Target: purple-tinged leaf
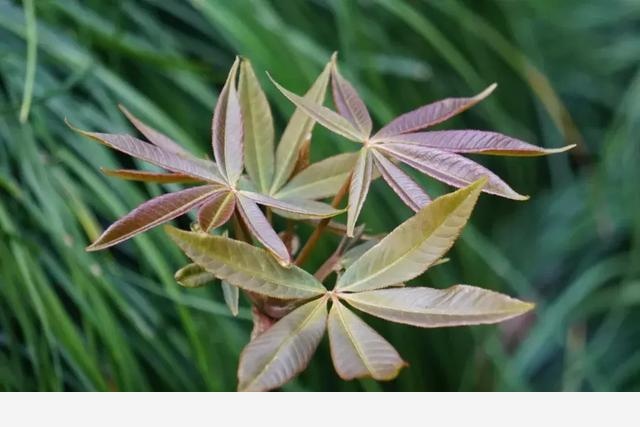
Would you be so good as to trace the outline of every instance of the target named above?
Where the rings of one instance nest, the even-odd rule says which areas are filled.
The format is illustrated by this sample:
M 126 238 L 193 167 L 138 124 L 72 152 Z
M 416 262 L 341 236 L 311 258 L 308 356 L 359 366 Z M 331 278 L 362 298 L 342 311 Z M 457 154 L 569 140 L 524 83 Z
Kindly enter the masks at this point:
M 273 256 L 267 251 L 244 242 L 200 232 L 189 232 L 166 226 L 165 230 L 176 244 L 182 249 L 189 258 L 219 279 L 224 280 L 247 291 L 282 300 L 303 300 L 319 296 L 327 292 L 320 282 L 307 272 L 295 266 L 288 268 L 281 266 Z
M 245 191 L 241 191 L 240 194 L 250 199 L 259 204 L 271 207 L 283 211 L 295 214 L 298 218 L 317 219 L 326 218 L 338 215 L 344 211 L 338 210 L 325 203 L 303 199 L 277 199 L 257 193 Z
M 411 287 L 391 289 L 385 289 L 341 295 L 351 306 L 370 314 L 391 321 L 426 328 L 483 324 L 497 323 L 520 315 L 532 309 L 534 305 L 510 297 L 493 291 L 466 285 L 457 285 L 443 290 L 424 287 Z
M 400 371 L 406 364 L 395 349 L 385 339 L 335 298 L 328 317 L 327 325 L 333 363 L 336 370 L 340 377 L 345 380 L 351 380 L 356 378 L 371 377 L 377 380 L 390 380 L 396 377 Z
M 144 123 L 130 112 L 123 106 L 119 105 L 120 109 L 134 126 L 153 144 L 168 151 L 189 156 L 192 154 L 189 153 L 182 147 L 170 138 L 162 133 Z
M 242 352 L 239 363 L 238 371 L 239 391 L 267 391 L 283 385 L 305 369 L 316 350 L 325 332 L 327 315 L 326 304 L 326 298 L 320 298 L 303 305 L 284 317 L 249 343 Z
M 169 221 L 187 212 L 200 204 L 216 191 L 216 186 L 200 186 L 162 195 L 145 202 L 111 225 L 94 243 L 87 247 L 88 252 L 107 248 L 130 238 L 153 227 Z
M 366 139 L 370 136 L 372 128 L 372 122 L 367 108 L 355 89 L 339 72 L 335 60 L 333 63 L 331 80 L 333 96 L 335 105 L 340 115 L 347 119 L 358 131 L 362 139 Z
M 299 108 L 305 112 L 319 123 L 328 129 L 346 138 L 354 141 L 361 142 L 365 139 L 355 127 L 345 118 L 333 111 L 306 98 L 301 97 L 289 91 L 277 83 L 274 79 L 269 76 L 271 80 L 281 93 Z
M 67 121 L 67 125 L 77 132 L 112 148 L 134 157 L 171 171 L 184 174 L 201 180 L 223 184 L 224 182 L 218 171 L 218 167 L 214 162 L 193 158 L 183 156 L 163 149 L 128 135 L 116 134 L 109 134 L 90 132 L 84 131 L 73 127 Z
M 102 173 L 107 176 L 119 178 L 125 180 L 158 183 L 190 183 L 201 182 L 201 179 L 195 179 L 189 175 L 178 173 L 164 173 L 139 170 L 119 169 L 114 169 L 100 168 Z
M 235 197 L 232 192 L 225 190 L 221 190 L 210 196 L 201 206 L 198 212 L 198 222 L 202 230 L 205 232 L 218 227 L 226 223 L 234 213 L 235 207 Z
M 389 136 L 412 132 L 440 123 L 470 108 L 491 94 L 497 85 L 494 83 L 480 93 L 473 97 L 467 98 L 447 98 L 421 107 L 417 109 L 401 115 L 379 130 L 371 139 L 379 142 Z
M 233 177 L 240 175 L 242 163 L 242 131 L 242 121 L 239 104 L 235 87 L 235 82 L 240 59 L 236 57 L 223 88 L 220 93 L 214 111 L 212 123 L 212 143 L 214 156 L 220 170 L 230 183 L 235 184 L 236 181 L 231 179 L 229 174 L 231 170 Z M 238 172 L 238 162 L 240 165 L 240 172 Z M 228 160 L 232 163 L 227 164 Z
M 406 205 L 416 212 L 418 211 L 431 200 L 421 187 L 408 175 L 392 162 L 383 155 L 374 149 L 372 152 L 375 164 L 385 180 L 394 191 L 403 201 Z
M 365 148 L 360 153 L 352 174 L 349 191 L 347 228 L 347 236 L 352 237 L 358 217 L 361 211 L 368 193 L 371 181 L 373 164 L 369 150 Z
M 515 200 L 527 200 L 529 197 L 517 193 L 499 177 L 488 169 L 473 161 L 455 153 L 431 148 L 416 144 L 404 143 L 383 143 L 375 146 L 379 149 L 384 150 L 387 154 L 428 175 L 440 181 L 459 188 L 466 186 L 482 177 L 488 177 L 487 185 L 483 188 L 484 192 Z
M 474 130 L 448 130 L 442 131 L 416 132 L 387 137 L 384 141 L 389 142 L 412 143 L 439 150 L 460 153 L 474 153 L 490 155 L 511 156 L 540 156 L 564 152 L 576 146 L 570 145 L 560 148 L 550 149 L 539 147 L 499 133 Z
M 288 266 L 291 262 L 291 257 L 286 247 L 280 238 L 255 202 L 242 194 L 237 194 L 236 205 L 238 210 L 252 234 L 253 234 L 262 245 L 273 254 L 281 265 Z

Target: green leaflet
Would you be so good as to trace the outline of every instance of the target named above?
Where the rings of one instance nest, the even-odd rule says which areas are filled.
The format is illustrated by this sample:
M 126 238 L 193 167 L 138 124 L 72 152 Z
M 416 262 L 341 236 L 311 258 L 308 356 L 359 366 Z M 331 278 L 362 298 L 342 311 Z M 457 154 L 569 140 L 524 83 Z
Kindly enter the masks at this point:
M 284 317 L 266 331 L 250 342 L 241 354 L 238 371 L 239 384 L 238 389 L 242 391 L 264 391 L 278 387 L 287 382 L 300 372 L 304 370 L 316 349 L 325 332 L 327 315 L 326 306 L 327 298 L 320 298 L 303 305 Z
M 297 108 L 291 117 L 282 135 L 276 150 L 275 159 L 276 168 L 271 189 L 271 194 L 277 192 L 286 182 L 293 172 L 298 156 L 299 148 L 305 140 L 308 140 L 315 124 L 315 120 L 309 117 L 302 109 Z M 331 62 L 329 62 L 304 96 L 308 101 L 318 104 L 323 104 L 330 76 Z
M 458 236 L 469 217 L 486 179 L 481 179 L 467 187 L 439 198 L 425 206 L 414 216 L 399 226 L 350 266 L 339 279 L 336 285 L 337 290 L 353 292 L 377 289 L 403 282 L 419 275 L 446 253 Z
M 218 278 L 246 290 L 281 299 L 303 299 L 321 295 L 327 291 L 321 283 L 310 274 L 294 265 L 289 268 L 282 267 L 276 259 L 265 250 L 246 243 L 219 236 L 183 231 L 173 227 L 166 227 L 165 230 L 174 241 L 194 262 L 213 274 Z
M 281 189 L 273 196 L 279 199 L 295 198 L 316 199 L 321 199 L 334 196 L 349 176 L 357 160 L 357 153 L 350 152 L 336 155 L 312 164 L 295 176 Z
M 249 60 L 243 58 L 240 68 L 238 91 L 243 119 L 244 131 L 244 158 L 246 171 L 262 193 L 268 193 L 272 183 L 274 171 L 274 131 L 273 120 L 270 107 Z
M 188 288 L 194 288 L 203 286 L 215 280 L 217 278 L 213 274 L 207 271 L 202 267 L 194 263 L 190 263 L 178 270 L 174 276 L 177 282 L 182 286 Z
M 335 298 L 328 319 L 328 332 L 331 349 L 331 354 L 334 366 L 341 378 L 347 380 L 364 377 L 371 377 L 377 380 L 389 380 L 395 378 L 399 372 L 406 364 L 395 349 L 385 339 Z
M 232 285 L 227 282 L 223 280 L 221 281 L 221 285 L 223 293 L 223 297 L 226 304 L 230 310 L 233 316 L 237 316 L 239 311 L 239 287 Z
M 348 218 L 347 223 L 347 236 L 353 236 L 356 223 L 365 201 L 368 193 L 372 178 L 373 164 L 373 160 L 368 148 L 364 147 L 360 152 L 355 166 L 352 173 L 349 191 Z
M 352 306 L 369 314 L 391 321 L 425 328 L 495 323 L 520 315 L 532 309 L 535 305 L 492 291 L 466 285 L 457 285 L 443 290 L 424 287 L 410 287 L 378 290 L 340 295 Z

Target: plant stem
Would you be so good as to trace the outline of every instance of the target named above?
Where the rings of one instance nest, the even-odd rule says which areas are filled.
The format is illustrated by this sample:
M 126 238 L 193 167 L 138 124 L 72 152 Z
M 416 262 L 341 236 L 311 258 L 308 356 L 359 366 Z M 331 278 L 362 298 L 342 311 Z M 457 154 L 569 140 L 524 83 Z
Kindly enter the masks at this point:
M 295 262 L 295 265 L 300 266 L 307 260 L 310 254 L 315 247 L 321 235 L 329 223 L 332 218 L 325 218 L 319 222 L 317 226 L 301 250 Z M 340 203 L 347 193 L 349 189 L 351 178 L 351 174 L 350 174 L 334 197 L 331 203 L 331 207 L 337 208 L 340 204 Z

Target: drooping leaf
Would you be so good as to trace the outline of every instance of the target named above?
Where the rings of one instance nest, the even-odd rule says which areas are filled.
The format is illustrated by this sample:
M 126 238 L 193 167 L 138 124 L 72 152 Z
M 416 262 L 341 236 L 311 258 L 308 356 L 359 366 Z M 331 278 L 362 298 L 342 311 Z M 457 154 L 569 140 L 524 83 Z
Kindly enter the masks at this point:
M 298 160 L 298 154 L 302 144 L 306 141 L 310 140 L 311 133 L 316 121 L 300 108 L 296 108 L 287 125 L 282 135 L 276 150 L 276 165 L 273 182 L 270 193 L 274 194 L 283 186 L 294 171 L 295 166 Z M 330 74 L 331 65 L 328 63 L 307 92 L 304 98 L 315 104 L 322 105 L 324 101 Z
M 331 78 L 334 103 L 340 115 L 349 121 L 358 132 L 361 139 L 364 140 L 370 136 L 372 128 L 372 122 L 367 108 L 355 89 L 339 72 L 337 67 L 337 63 L 333 60 L 332 74 Z
M 276 388 L 284 384 L 304 370 L 313 355 L 325 332 L 327 315 L 326 306 L 326 298 L 320 298 L 303 305 L 284 317 L 266 331 L 250 342 L 241 354 L 238 371 L 239 391 L 264 391 Z
M 416 132 L 387 137 L 384 142 L 415 143 L 426 147 L 459 153 L 474 153 L 507 156 L 539 156 L 564 152 L 576 146 L 572 145 L 559 148 L 551 149 L 542 148 L 499 133 L 474 130 L 448 130 L 442 131 Z
M 299 199 L 276 199 L 262 194 L 245 191 L 241 191 L 240 194 L 262 205 L 276 208 L 281 211 L 284 211 L 295 214 L 298 218 L 317 219 L 327 218 L 338 215 L 343 211 L 334 208 L 327 204 L 311 200 Z
M 351 265 L 337 281 L 336 290 L 357 292 L 382 288 L 409 280 L 420 274 L 444 255 L 453 244 L 468 219 L 486 180 L 482 179 L 465 188 L 438 198 L 425 206 L 414 216 L 399 226 Z
M 183 231 L 173 227 L 166 227 L 166 231 L 169 235 L 190 259 L 210 272 L 218 278 L 243 289 L 263 295 L 281 299 L 303 299 L 321 295 L 327 291 L 311 274 L 295 266 L 288 268 L 281 266 L 266 250 L 255 247 L 247 243 L 219 236 Z
M 200 182 L 200 179 L 194 179 L 193 177 L 179 173 L 164 173 L 139 170 L 121 169 L 116 169 L 100 168 L 102 173 L 108 176 L 126 180 L 159 183 L 189 183 Z
M 231 184 L 235 184 L 242 171 L 243 159 L 243 130 L 241 112 L 236 90 L 235 82 L 240 59 L 236 57 L 228 76 L 225 84 L 219 95 L 217 103 L 215 107 L 212 123 L 212 144 L 215 159 L 220 169 L 223 174 Z
M 424 173 L 440 181 L 459 188 L 468 185 L 482 177 L 488 177 L 487 186 L 483 190 L 484 192 L 515 200 L 527 200 L 528 196 L 522 195 L 516 192 L 498 176 L 483 166 L 458 154 L 431 148 L 416 144 L 404 143 L 383 143 L 375 146 L 387 154 Z
M 293 177 L 285 186 L 273 196 L 279 199 L 297 198 L 312 199 L 321 199 L 335 195 L 345 181 L 349 176 L 355 164 L 358 157 L 357 153 L 344 153 L 333 156 L 312 164 L 301 172 Z
M 385 137 L 416 131 L 442 122 L 470 108 L 491 94 L 497 85 L 494 83 L 478 94 L 473 97 L 467 98 L 448 98 L 431 103 L 399 116 L 386 125 L 375 134 L 371 139 L 377 141 L 384 140 Z
M 377 168 L 381 173 L 384 179 L 394 191 L 403 201 L 406 205 L 416 212 L 418 211 L 432 199 L 428 196 L 424 191 L 413 179 L 392 162 L 383 155 L 374 149 L 372 152 L 374 161 Z
M 218 227 L 226 223 L 234 213 L 235 207 L 235 197 L 233 193 L 226 190 L 221 190 L 212 195 L 203 203 L 198 212 L 198 222 L 202 230 L 205 232 Z
M 194 263 L 190 263 L 178 270 L 174 276 L 177 282 L 182 286 L 188 288 L 194 288 L 203 286 L 216 280 L 216 277 L 211 273 L 207 271 L 202 267 Z
M 189 156 L 192 155 L 186 151 L 183 147 L 164 134 L 149 126 L 144 123 L 130 112 L 123 106 L 119 105 L 120 109 L 134 126 L 153 144 L 168 151 Z
M 428 328 L 438 327 L 496 323 L 522 314 L 532 309 L 534 305 L 507 296 L 499 293 L 467 285 L 457 285 L 443 290 L 423 287 L 412 287 L 376 290 L 342 295 L 341 297 L 354 307 L 367 313 L 390 321 Z
M 286 247 L 258 206 L 254 201 L 243 195 L 238 194 L 236 200 L 236 206 L 247 226 L 251 232 L 261 244 L 265 246 L 277 259 L 281 265 L 286 266 L 290 264 L 291 258 L 289 253 Z
M 240 66 L 239 83 L 238 93 L 242 112 L 242 117 L 244 128 L 244 160 L 247 173 L 256 184 L 262 193 L 267 193 L 272 183 L 274 170 L 274 131 L 273 120 L 269 104 L 249 60 L 243 59 Z
M 223 184 L 225 183 L 218 171 L 218 167 L 214 162 L 183 156 L 160 148 L 128 135 L 96 133 L 84 131 L 73 127 L 67 121 L 67 125 L 79 133 L 124 153 L 168 170 L 190 176 L 201 180 Z
M 221 281 L 221 285 L 223 293 L 223 297 L 226 304 L 230 310 L 233 316 L 237 316 L 239 311 L 239 288 L 223 280 Z
M 352 173 L 349 191 L 347 227 L 347 235 L 352 237 L 358 217 L 364 204 L 370 185 L 372 177 L 372 172 L 373 164 L 371 155 L 367 148 L 361 150 L 357 161 Z
M 107 248 L 130 238 L 142 232 L 171 220 L 187 212 L 200 204 L 216 191 L 216 186 L 200 186 L 162 195 L 145 202 L 111 225 L 97 240 L 87 247 L 88 252 Z
M 277 83 L 274 79 L 269 76 L 274 84 L 280 92 L 299 108 L 305 112 L 319 123 L 330 130 L 351 140 L 359 142 L 363 140 L 358 130 L 346 119 L 340 115 L 326 107 L 305 98 L 299 96 L 289 91 Z
M 335 298 L 328 317 L 327 325 L 333 363 L 336 370 L 342 379 L 347 380 L 364 377 L 371 377 L 377 380 L 390 380 L 396 377 L 400 371 L 406 364 L 395 349 L 382 337 L 374 330 L 337 300 Z

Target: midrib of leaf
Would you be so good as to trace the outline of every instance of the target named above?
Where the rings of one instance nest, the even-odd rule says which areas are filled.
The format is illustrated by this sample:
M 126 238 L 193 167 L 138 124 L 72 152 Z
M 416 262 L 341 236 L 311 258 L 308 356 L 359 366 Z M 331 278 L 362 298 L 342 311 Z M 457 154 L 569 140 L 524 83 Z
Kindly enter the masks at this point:
M 324 307 L 323 302 L 327 302 L 326 301 L 326 297 L 320 297 L 308 302 L 310 303 L 316 300 L 320 299 L 324 299 L 325 301 L 322 302 L 318 302 L 317 306 L 293 332 L 277 347 L 275 352 L 272 352 L 274 356 L 269 359 L 261 370 L 247 386 L 245 389 L 249 389 L 261 378 L 274 362 L 277 358 L 277 356 L 283 347 L 291 341 L 294 337 L 298 335 L 301 330 L 308 324 L 315 315 L 318 310 Z
M 228 191 L 218 209 L 216 213 L 211 219 L 210 224 L 212 224 L 216 223 L 221 215 L 226 209 L 226 207 L 232 202 L 230 201 L 235 201 L 235 196 L 232 191 Z
M 449 215 L 444 217 L 438 224 L 436 228 L 426 237 L 410 248 L 400 256 L 396 258 L 393 262 L 382 268 L 371 275 L 357 281 L 343 288 L 344 291 L 348 290 L 366 281 L 370 281 L 371 279 L 376 277 L 382 274 L 391 268 L 404 259 L 407 255 L 416 251 L 423 243 L 437 232 L 450 216 L 456 214 L 466 201 L 468 196 L 463 203 L 459 204 L 457 208 Z M 458 232 L 455 237 L 462 231 L 462 227 Z M 427 266 L 427 268 L 437 261 L 437 260 Z
M 347 310 L 340 302 L 335 302 L 338 316 L 341 323 L 345 332 L 349 338 L 353 346 L 366 368 L 369 373 L 373 373 L 374 371 L 369 363 L 368 359 L 365 356 L 363 351 L 359 345 L 358 341 L 354 337 L 350 330 L 346 325 L 342 311 L 343 309 Z

